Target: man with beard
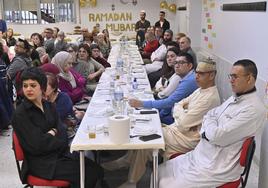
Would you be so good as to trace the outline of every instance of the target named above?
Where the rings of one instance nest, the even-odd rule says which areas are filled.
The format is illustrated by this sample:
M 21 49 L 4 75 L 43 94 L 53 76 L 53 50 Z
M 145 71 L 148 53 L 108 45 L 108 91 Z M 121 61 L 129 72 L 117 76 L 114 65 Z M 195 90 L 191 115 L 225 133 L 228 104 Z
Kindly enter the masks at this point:
M 150 26 L 150 22 L 144 18 L 146 17 L 146 13 L 143 9 L 140 13 L 140 19 L 137 23 L 136 21 L 135 28 L 136 33 L 137 31 L 136 38 L 136 44 L 139 48 L 140 47 L 142 46 L 145 39 L 145 34 L 147 30 Z

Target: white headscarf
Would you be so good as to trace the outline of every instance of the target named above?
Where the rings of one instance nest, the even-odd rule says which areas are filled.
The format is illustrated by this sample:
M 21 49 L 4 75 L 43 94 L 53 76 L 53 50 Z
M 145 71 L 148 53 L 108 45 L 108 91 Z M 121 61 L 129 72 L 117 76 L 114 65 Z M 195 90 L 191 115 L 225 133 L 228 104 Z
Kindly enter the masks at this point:
M 67 63 L 73 60 L 72 56 L 68 52 L 62 51 L 60 52 L 58 52 L 52 59 L 51 63 L 55 64 L 59 69 L 60 70 L 59 77 L 60 75 L 63 79 L 68 80 L 74 89 L 76 87 L 76 83 L 75 79 L 73 75 L 70 71 L 66 72 L 63 71 L 64 67 L 68 64 Z

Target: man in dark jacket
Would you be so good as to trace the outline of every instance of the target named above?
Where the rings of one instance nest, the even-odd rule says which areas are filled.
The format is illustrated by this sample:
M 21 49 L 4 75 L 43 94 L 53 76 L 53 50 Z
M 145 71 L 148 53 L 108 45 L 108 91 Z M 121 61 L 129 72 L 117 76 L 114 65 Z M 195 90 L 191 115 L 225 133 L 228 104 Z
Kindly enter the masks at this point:
M 160 18 L 159 21 L 158 20 L 155 24 L 155 27 L 161 27 L 163 30 L 163 32 L 164 34 L 167 29 L 170 29 L 170 24 L 165 18 L 165 13 L 164 11 L 160 11 L 160 15 L 159 13 Z

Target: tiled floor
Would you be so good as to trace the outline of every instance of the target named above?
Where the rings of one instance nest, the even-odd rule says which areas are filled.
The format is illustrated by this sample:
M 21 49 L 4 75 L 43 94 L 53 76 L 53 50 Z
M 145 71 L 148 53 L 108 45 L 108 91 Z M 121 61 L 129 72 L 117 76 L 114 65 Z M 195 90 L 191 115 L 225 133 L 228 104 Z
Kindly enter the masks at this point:
M 11 144 L 11 136 L 1 136 L 0 134 L 0 180 L 1 178 L 0 188 L 22 188 L 23 186 L 20 181 L 18 175 L 14 156 Z M 105 176 L 110 188 L 115 188 L 117 187 L 125 181 L 126 181 L 127 175 L 127 169 L 123 169 L 113 172 L 105 172 Z M 253 162 L 250 173 L 249 179 L 247 185 L 248 188 L 257 188 L 258 186 L 258 166 Z M 145 188 L 149 187 L 150 172 L 150 168 L 149 167 L 146 174 L 142 179 L 137 185 L 137 188 Z M 7 134 L 11 135 L 11 129 Z

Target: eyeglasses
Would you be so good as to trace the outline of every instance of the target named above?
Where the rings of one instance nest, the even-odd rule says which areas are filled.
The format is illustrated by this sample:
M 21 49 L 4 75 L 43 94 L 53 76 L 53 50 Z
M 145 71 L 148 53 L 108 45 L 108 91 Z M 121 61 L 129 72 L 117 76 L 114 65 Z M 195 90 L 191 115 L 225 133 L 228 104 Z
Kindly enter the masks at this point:
M 67 52 L 71 53 L 75 51 L 73 50 L 67 50 Z
M 250 75 L 248 74 L 241 75 L 233 74 L 229 74 L 228 77 L 230 80 L 234 80 L 238 79 L 238 78 L 243 76 L 244 77 Z
M 195 74 L 203 76 L 204 75 L 208 73 L 211 73 L 216 71 L 209 71 L 203 72 L 199 71 L 195 71 Z
M 187 64 L 189 63 L 186 61 L 181 60 L 179 61 L 175 61 L 176 64 L 180 64 L 180 65 L 188 63 Z

